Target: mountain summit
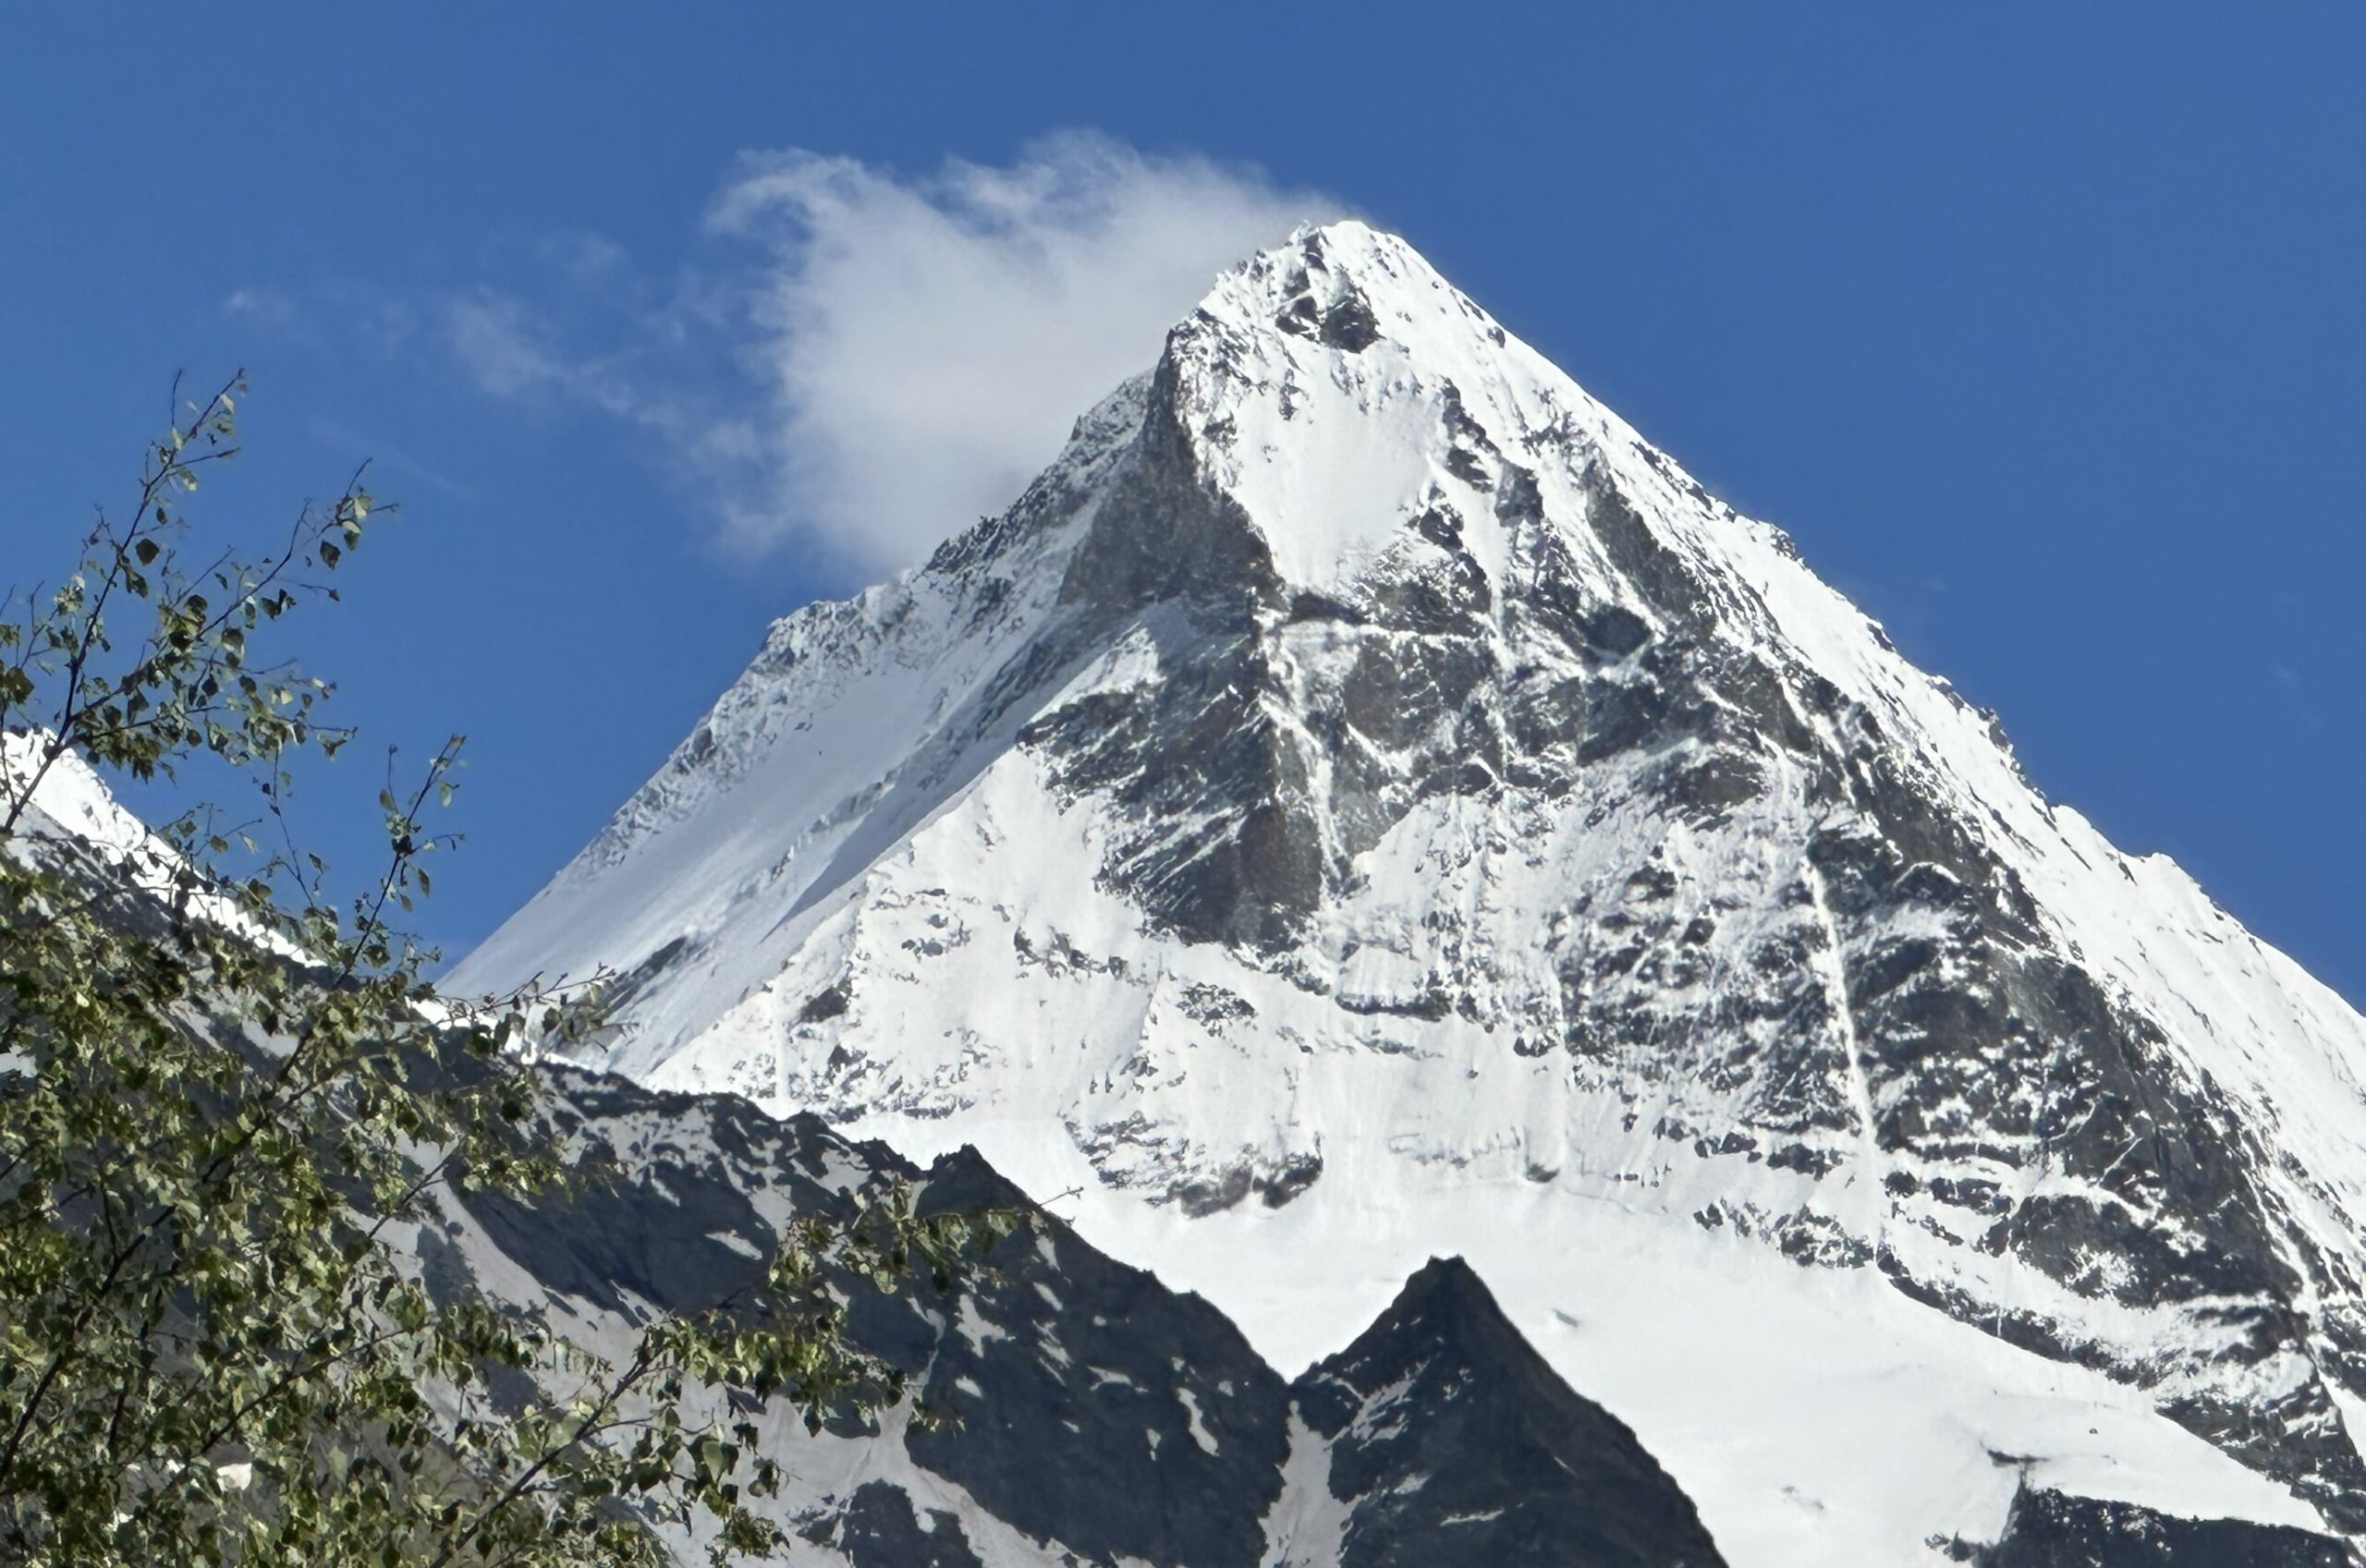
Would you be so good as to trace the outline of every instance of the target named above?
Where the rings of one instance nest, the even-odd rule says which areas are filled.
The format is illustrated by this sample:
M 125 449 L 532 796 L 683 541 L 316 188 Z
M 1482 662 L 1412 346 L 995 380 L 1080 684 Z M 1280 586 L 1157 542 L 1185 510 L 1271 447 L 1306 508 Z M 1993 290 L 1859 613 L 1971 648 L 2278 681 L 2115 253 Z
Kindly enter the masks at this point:
M 1467 1257 L 1539 1354 L 1641 1437 L 1736 1564 L 1936 1562 L 1934 1541 L 1995 1541 L 2029 1486 L 2180 1514 L 2366 1531 L 2366 1471 L 2351 1429 L 2366 1398 L 2366 1023 L 2159 858 L 2128 857 L 2022 777 L 1994 719 L 1913 667 L 1770 526 L 1738 516 L 1393 238 L 1351 222 L 1303 232 L 1222 277 L 1147 371 L 1100 404 L 1021 498 L 893 583 L 777 622 L 754 663 L 593 844 L 453 975 L 455 990 L 611 965 L 622 1004 L 596 1061 L 661 1088 L 731 1090 L 929 1153 L 970 1140 L 1036 1193 L 1079 1185 L 1082 1234 L 1219 1304 L 1285 1367 L 1335 1351 L 1432 1253 Z

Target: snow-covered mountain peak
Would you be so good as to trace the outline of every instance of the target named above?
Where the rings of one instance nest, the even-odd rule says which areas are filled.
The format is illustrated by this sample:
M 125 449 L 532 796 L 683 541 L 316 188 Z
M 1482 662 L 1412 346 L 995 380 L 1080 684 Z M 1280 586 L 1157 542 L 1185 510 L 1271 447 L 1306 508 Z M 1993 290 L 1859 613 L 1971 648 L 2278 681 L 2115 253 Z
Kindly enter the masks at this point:
M 1643 1435 L 1737 1562 L 1911 1561 L 1928 1538 L 1995 1539 L 2017 1482 L 1990 1454 L 2019 1453 L 2132 1503 L 2204 1493 L 2255 1517 L 2366 1527 L 2366 1472 L 2348 1428 L 2366 1389 L 2366 1024 L 2162 860 L 2128 858 L 2023 779 L 1992 719 L 1910 664 L 1771 527 L 1738 516 L 1388 236 L 1346 223 L 1303 233 L 1227 273 L 1007 512 L 948 541 L 923 568 L 848 602 L 800 609 L 601 838 L 454 975 L 463 988 L 606 963 L 624 976 L 603 1062 L 662 1087 L 728 1089 L 882 1134 L 917 1154 L 972 1140 L 1033 1191 L 1083 1187 L 1085 1234 L 1211 1295 L 1286 1367 L 1335 1349 L 1431 1254 L 1469 1256 L 1529 1341 Z M 1621 1368 L 1723 1361 L 1694 1343 L 1762 1318 L 1785 1333 L 1726 1377 L 1805 1408 L 1738 1417 Z M 1899 1483 L 1881 1453 L 1949 1478 L 1934 1491 Z M 1817 1403 L 1834 1381 L 1915 1396 Z
M 1486 481 L 1490 442 L 1551 443 L 1596 448 L 1622 428 L 1580 390 L 1507 334 L 1400 240 L 1352 221 L 1300 231 L 1290 243 L 1233 269 L 1171 335 L 1160 371 L 1167 409 L 1201 480 L 1237 503 L 1267 548 L 1275 576 L 1289 588 L 1324 590 L 1348 580 L 1391 544 L 1427 493 Z

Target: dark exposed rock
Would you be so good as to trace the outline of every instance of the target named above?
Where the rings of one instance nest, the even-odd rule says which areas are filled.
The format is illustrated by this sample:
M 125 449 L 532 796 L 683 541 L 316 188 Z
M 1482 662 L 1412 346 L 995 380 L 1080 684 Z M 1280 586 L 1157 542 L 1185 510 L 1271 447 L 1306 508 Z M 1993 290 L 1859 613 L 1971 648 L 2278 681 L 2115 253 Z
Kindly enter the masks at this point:
M 855 1568 L 984 1568 L 954 1514 L 941 1510 L 931 1511 L 924 1525 L 904 1489 L 884 1480 L 871 1480 L 860 1485 L 837 1514 L 808 1525 L 799 1533 L 813 1544 L 835 1548 Z
M 503 1258 L 555 1296 L 625 1314 L 629 1295 L 674 1310 L 711 1306 L 749 1285 L 777 1240 L 747 1195 L 764 1186 L 800 1211 L 842 1206 L 849 1169 L 921 1179 L 923 1212 L 1028 1209 L 1033 1219 L 995 1246 L 957 1299 L 918 1285 L 898 1295 L 850 1291 L 850 1326 L 860 1344 L 919 1377 L 918 1404 L 942 1419 L 906 1427 L 900 1446 L 911 1464 L 1044 1549 L 1044 1563 L 1138 1562 L 1162 1568 L 1254 1568 L 1277 1542 L 1292 1410 L 1328 1443 L 1330 1493 L 1350 1508 L 1341 1568 L 1534 1562 L 1699 1568 L 1721 1562 L 1689 1502 L 1622 1424 L 1559 1382 L 1460 1261 L 1433 1262 L 1355 1344 L 1287 1386 L 1215 1309 L 1092 1248 L 965 1149 L 920 1173 L 877 1145 L 849 1145 L 811 1116 L 774 1123 L 737 1101 L 660 1095 L 568 1070 L 561 1118 L 594 1167 L 630 1166 L 533 1209 L 477 1197 L 468 1206 Z M 799 1538 L 861 1568 L 975 1568 L 975 1537 L 953 1512 L 917 1505 L 907 1485 L 879 1475 L 798 1523 Z M 467 1254 L 439 1237 L 421 1253 L 439 1292 L 471 1289 Z M 1317 1159 L 1241 1185 L 1278 1205 L 1320 1175 Z M 880 1426 L 844 1412 L 826 1429 L 845 1440 L 887 1442 Z
M 2070 1496 L 2048 1489 L 2025 1488 L 2016 1498 L 2003 1538 L 1971 1556 L 1976 1568 L 2354 1568 L 2360 1560 L 2344 1540 L 2299 1528 L 2240 1521 L 2180 1518 L 2135 1505 Z
M 1348 1349 L 1308 1371 L 1292 1390 L 1299 1416 L 1328 1442 L 1328 1489 L 1348 1513 L 1338 1559 L 1343 1568 L 1518 1568 L 1525 1564 L 1617 1568 L 1708 1568 L 1724 1562 L 1689 1499 L 1621 1422 L 1563 1384 L 1505 1317 L 1479 1278 L 1459 1259 L 1433 1260 L 1410 1279 L 1389 1309 Z
M 1286 1394 L 1281 1379 L 1260 1361 L 1230 1322 L 1198 1297 L 1173 1294 L 1146 1272 L 1114 1262 L 1058 1226 L 1004 1241 L 976 1284 L 974 1309 L 1001 1337 L 946 1335 L 936 1342 L 921 1401 L 954 1416 L 952 1424 L 910 1433 L 907 1446 L 917 1463 L 958 1483 L 998 1516 L 1037 1538 L 1055 1539 L 1096 1562 L 1124 1558 L 1198 1568 L 1254 1562 L 1262 1544 L 1258 1523 L 1279 1486 Z M 950 1208 L 1019 1203 L 1024 1198 L 967 1150 L 933 1172 L 930 1202 Z

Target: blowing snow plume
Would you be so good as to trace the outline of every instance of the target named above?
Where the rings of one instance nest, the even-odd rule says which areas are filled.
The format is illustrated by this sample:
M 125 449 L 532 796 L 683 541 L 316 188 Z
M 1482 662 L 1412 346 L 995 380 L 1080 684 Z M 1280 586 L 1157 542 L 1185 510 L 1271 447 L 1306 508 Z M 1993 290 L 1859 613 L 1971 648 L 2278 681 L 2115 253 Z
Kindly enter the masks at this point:
M 1336 214 L 1337 201 L 1275 187 L 1259 171 L 1189 157 L 1154 157 L 1098 135 L 1068 134 L 1037 143 L 1007 168 L 950 161 L 933 175 L 909 179 L 854 160 L 799 151 L 755 156 L 718 201 L 714 226 L 767 244 L 775 268 L 758 294 L 758 371 L 774 395 L 756 432 L 766 481 L 729 506 L 727 541 L 758 551 L 803 536 L 857 568 L 900 568 L 988 512 L 1000 511 L 1057 451 L 1075 414 L 1155 357 L 1165 331 L 1238 257 L 1277 241 L 1299 222 Z

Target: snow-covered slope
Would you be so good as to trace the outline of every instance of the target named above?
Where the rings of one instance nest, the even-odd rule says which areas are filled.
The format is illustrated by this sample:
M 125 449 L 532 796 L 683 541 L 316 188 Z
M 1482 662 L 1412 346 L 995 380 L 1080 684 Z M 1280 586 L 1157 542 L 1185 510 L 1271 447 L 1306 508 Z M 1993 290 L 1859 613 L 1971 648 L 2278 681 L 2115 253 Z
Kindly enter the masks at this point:
M 13 812 L 17 819 L 8 845 L 13 853 L 67 857 L 86 869 L 124 881 L 154 898 L 168 901 L 187 899 L 193 914 L 284 957 L 302 957 L 295 944 L 240 906 L 238 901 L 197 874 L 172 843 L 123 806 L 82 756 L 67 748 L 53 751 L 54 731 L 0 730 L 0 815 Z
M 1189 1568 L 1724 1568 L 1690 1502 L 1628 1429 L 1555 1378 L 1462 1265 L 1433 1261 L 1347 1353 L 1294 1383 L 1284 1380 L 1215 1307 L 1099 1252 L 965 1149 L 919 1170 L 879 1143 L 850 1141 L 811 1115 L 774 1120 L 736 1096 L 669 1095 L 554 1062 L 529 1131 L 577 1176 L 525 1200 L 472 1185 L 427 1184 L 425 1207 L 370 1229 L 399 1270 L 445 1304 L 483 1298 L 540 1323 L 566 1351 L 461 1385 L 428 1383 L 429 1403 L 447 1422 L 514 1419 L 528 1380 L 562 1400 L 580 1389 L 582 1350 L 622 1363 L 653 1316 L 750 1307 L 787 1233 L 815 1214 L 846 1215 L 860 1194 L 899 1184 L 924 1211 L 1013 1210 L 1017 1227 L 957 1280 L 838 1278 L 850 1337 L 904 1375 L 903 1390 L 884 1411 L 838 1402 L 812 1427 L 787 1403 L 733 1393 L 732 1420 L 781 1470 L 783 1483 L 750 1499 L 787 1536 L 776 1560 L 836 1568 L 1073 1568 L 1079 1563 Z M 189 890 L 179 864 L 77 759 L 62 756 L 1 775 L 26 807 L 0 837 L 0 853 L 43 862 L 132 932 Z M 706 1562 L 713 1521 L 665 1512 L 648 1519 L 677 1562 Z M 232 1027 L 241 1047 L 273 1042 L 245 1027 L 247 1010 L 199 993 L 183 1015 L 191 1029 Z M 692 1384 L 679 1396 L 693 1425 L 722 1413 L 722 1391 Z M 43 1066 L 25 1054 L 0 1051 L 0 1100 Z M 0 764 L 19 764 L 35 741 L 8 735 Z M 412 1081 L 433 1083 L 436 1069 L 419 1060 Z
M 1390 237 L 1348 223 L 1308 232 L 1228 274 L 1017 504 L 893 584 L 780 621 L 752 667 L 595 843 L 452 977 L 457 989 L 613 965 L 622 1004 L 600 1061 L 661 1088 L 726 1089 L 881 1135 L 918 1156 L 971 1141 L 1038 1194 L 1075 1186 L 1085 1236 L 1216 1301 L 1281 1366 L 1335 1350 L 1432 1254 L 1466 1255 L 1552 1365 L 1638 1431 L 1737 1564 L 1908 1562 L 2000 1534 L 2023 1476 L 2170 1512 L 2366 1529 L 2366 1468 L 2349 1431 L 2366 1392 L 2366 1023 L 2162 860 L 2128 858 L 2023 779 L 1992 719 L 1910 665 L 1770 527 L 1735 515 Z

